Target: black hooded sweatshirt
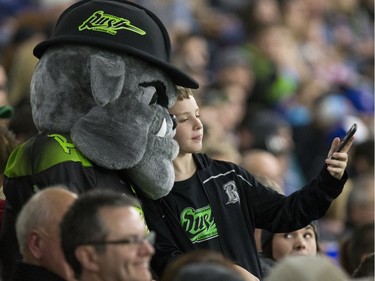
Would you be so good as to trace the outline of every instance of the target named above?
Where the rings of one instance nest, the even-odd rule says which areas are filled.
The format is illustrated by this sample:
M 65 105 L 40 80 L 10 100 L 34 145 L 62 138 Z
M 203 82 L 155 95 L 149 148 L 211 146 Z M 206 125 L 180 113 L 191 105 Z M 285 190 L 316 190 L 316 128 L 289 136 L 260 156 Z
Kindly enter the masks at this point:
M 157 237 L 155 246 L 156 252 L 152 260 L 152 268 L 160 276 L 170 260 L 182 254 L 200 248 L 207 248 L 218 251 L 259 278 L 262 278 L 254 237 L 254 229 L 259 228 L 274 232 L 289 232 L 299 229 L 320 218 L 325 214 L 331 203 L 341 192 L 348 177 L 347 173 L 339 180 L 331 176 L 325 166 L 316 178 L 299 190 L 288 196 L 283 195 L 258 183 L 251 174 L 236 164 L 212 159 L 204 154 L 193 154 L 198 169 L 192 185 L 190 181 L 189 190 L 199 189 L 197 194 L 205 195 L 207 201 L 216 225 L 216 235 L 214 244 L 200 243 L 192 239 L 192 232 L 197 233 L 201 227 L 210 223 L 192 215 L 188 228 L 186 222 L 182 220 L 182 212 L 178 212 L 181 197 L 173 191 L 177 188 L 175 186 L 167 196 L 154 201 L 141 197 L 146 221 L 149 228 L 157 232 Z

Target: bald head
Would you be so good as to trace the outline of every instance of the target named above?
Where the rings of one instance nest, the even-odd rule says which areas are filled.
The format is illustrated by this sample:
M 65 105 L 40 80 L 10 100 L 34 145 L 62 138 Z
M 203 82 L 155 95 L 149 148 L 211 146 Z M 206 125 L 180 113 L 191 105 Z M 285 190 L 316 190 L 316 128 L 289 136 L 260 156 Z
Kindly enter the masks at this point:
M 23 207 L 18 217 L 16 225 L 16 231 L 21 253 L 23 254 L 27 247 L 27 234 L 34 228 L 47 228 L 52 227 L 60 222 L 63 216 L 73 201 L 77 198 L 76 194 L 67 190 L 66 187 L 60 186 L 54 186 L 54 187 L 43 189 L 30 198 L 28 202 Z
M 60 223 L 64 215 L 72 204 L 77 198 L 76 194 L 70 191 L 64 186 L 54 186 L 41 190 L 32 196 L 23 207 L 17 219 L 16 226 L 16 232 L 21 254 L 25 263 L 32 264 L 43 267 L 66 279 L 67 275 L 71 273 L 66 263 L 61 250 L 60 241 Z
M 267 178 L 273 181 L 282 187 L 282 168 L 280 163 L 276 156 L 269 152 L 264 150 L 258 149 L 252 149 L 247 151 L 243 154 L 241 166 L 251 173 L 255 176 L 258 176 L 262 178 Z

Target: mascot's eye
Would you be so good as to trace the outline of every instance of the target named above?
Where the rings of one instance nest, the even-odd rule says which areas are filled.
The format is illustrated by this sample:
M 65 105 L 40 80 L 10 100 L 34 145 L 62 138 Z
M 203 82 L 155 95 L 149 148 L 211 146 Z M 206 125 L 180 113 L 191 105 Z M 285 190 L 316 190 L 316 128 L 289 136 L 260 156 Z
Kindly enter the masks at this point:
M 150 100 L 149 104 L 158 104 L 166 108 L 168 107 L 168 98 L 166 92 L 166 88 L 164 84 L 160 81 L 153 81 L 151 82 L 144 82 L 140 84 L 140 86 L 145 88 L 149 88 L 151 87 L 155 89 L 155 90 Z
M 158 94 L 159 93 L 155 92 L 151 99 L 150 104 L 149 102 L 150 105 L 153 104 L 157 103 L 158 99 Z

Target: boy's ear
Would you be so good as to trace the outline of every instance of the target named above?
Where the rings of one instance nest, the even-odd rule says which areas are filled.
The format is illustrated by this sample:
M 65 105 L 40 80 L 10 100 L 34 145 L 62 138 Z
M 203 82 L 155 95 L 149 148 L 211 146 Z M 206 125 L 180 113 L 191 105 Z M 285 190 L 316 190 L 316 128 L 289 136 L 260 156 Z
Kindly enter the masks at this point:
M 116 100 L 121 94 L 123 88 L 125 77 L 125 64 L 123 60 L 119 56 L 115 58 L 111 57 L 107 57 L 102 55 L 91 55 L 90 58 L 90 79 L 92 94 L 95 101 L 99 105 L 103 106 L 112 101 Z
M 83 269 L 90 272 L 97 272 L 99 271 L 98 258 L 99 258 L 98 254 L 92 245 L 82 245 L 78 246 L 75 250 L 75 255 L 77 259 L 80 263 Z

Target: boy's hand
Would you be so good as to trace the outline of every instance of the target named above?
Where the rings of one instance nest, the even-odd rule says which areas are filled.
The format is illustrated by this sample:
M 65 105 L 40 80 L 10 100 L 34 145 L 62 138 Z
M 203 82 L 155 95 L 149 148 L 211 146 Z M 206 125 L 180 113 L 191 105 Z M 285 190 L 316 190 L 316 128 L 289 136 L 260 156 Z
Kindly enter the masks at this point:
M 327 165 L 327 169 L 332 176 L 338 179 L 341 179 L 344 173 L 347 166 L 348 159 L 348 155 L 347 153 L 352 145 L 353 141 L 354 141 L 354 137 L 352 137 L 342 150 L 341 152 L 334 152 L 334 151 L 339 144 L 340 140 L 337 136 L 332 142 L 330 150 L 328 154 L 328 158 L 324 161 Z

